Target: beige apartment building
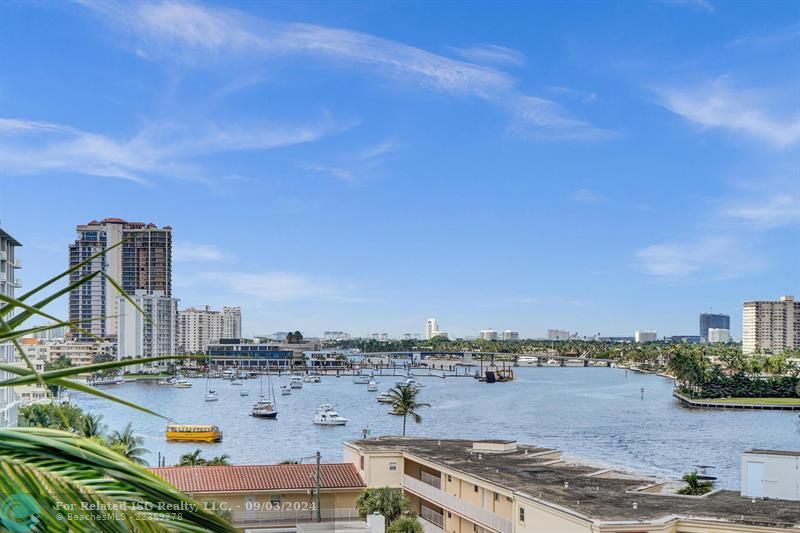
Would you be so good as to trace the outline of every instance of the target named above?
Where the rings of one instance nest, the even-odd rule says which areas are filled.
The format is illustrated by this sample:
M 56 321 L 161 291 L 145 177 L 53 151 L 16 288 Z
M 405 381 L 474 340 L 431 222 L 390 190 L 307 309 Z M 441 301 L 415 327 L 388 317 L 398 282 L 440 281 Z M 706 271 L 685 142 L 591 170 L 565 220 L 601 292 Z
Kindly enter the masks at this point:
M 540 448 L 499 440 L 479 441 L 389 437 L 381 437 L 345 443 L 345 460 L 354 464 L 368 487 L 400 487 L 411 501 L 413 511 L 419 516 L 426 533 L 763 533 L 800 528 L 800 502 L 743 498 L 738 492 L 719 490 L 703 496 L 680 496 L 664 483 L 618 471 L 573 463 L 564 460 L 558 450 Z
M 779 354 L 788 349 L 800 347 L 800 302 L 795 301 L 794 296 L 783 296 L 777 301 L 751 301 L 743 303 L 743 320 L 742 349 L 744 353 L 754 353 L 758 352 Z

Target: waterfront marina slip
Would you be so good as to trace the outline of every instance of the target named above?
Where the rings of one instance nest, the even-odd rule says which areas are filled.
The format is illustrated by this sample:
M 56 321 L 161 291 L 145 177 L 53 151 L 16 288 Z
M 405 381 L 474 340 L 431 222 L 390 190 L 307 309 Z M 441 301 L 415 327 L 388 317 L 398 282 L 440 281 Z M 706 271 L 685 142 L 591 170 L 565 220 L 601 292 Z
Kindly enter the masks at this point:
M 740 479 L 739 454 L 752 447 L 794 449 L 800 447 L 800 421 L 795 413 L 784 411 L 717 410 L 686 408 L 672 396 L 673 380 L 655 375 L 602 367 L 553 367 L 515 368 L 515 381 L 489 385 L 470 378 L 442 379 L 418 374 L 414 379 L 424 384 L 417 399 L 432 405 L 424 411 L 422 424 L 408 423 L 408 434 L 447 438 L 455 437 L 480 438 L 489 433 L 562 450 L 566 453 L 603 464 L 633 469 L 652 475 L 679 477 L 699 464 L 712 466 L 720 487 L 737 487 Z M 213 381 L 220 400 L 204 403 L 203 378 L 189 379 L 198 385 L 187 390 L 161 386 L 154 382 L 125 383 L 114 391 L 122 397 L 154 409 L 180 423 L 215 424 L 225 433 L 222 443 L 200 445 L 206 455 L 228 454 L 234 464 L 272 463 L 310 455 L 320 449 L 326 462 L 341 459 L 341 441 L 361 437 L 365 429 L 372 435 L 400 434 L 403 419 L 387 414 L 387 404 L 376 401 L 376 394 L 363 385 L 353 384 L 351 376 L 323 376 L 321 381 L 280 397 L 280 417 L 272 422 L 250 417 L 254 397 L 240 397 L 239 387 L 221 386 L 219 380 Z M 169 464 L 198 447 L 195 443 L 165 443 L 164 424 L 157 418 L 82 394 L 73 394 L 73 400 L 87 411 L 104 415 L 104 422 L 115 428 L 131 420 L 138 433 L 143 434 L 151 465 L 159 453 Z M 332 404 L 348 421 L 345 426 L 321 426 L 313 424 L 314 413 L 324 403 Z M 287 386 L 290 378 L 271 376 L 272 387 Z M 390 376 L 382 378 L 381 391 L 399 379 Z M 259 379 L 244 380 L 253 391 L 257 390 Z M 259 445 L 269 438 L 270 446 Z

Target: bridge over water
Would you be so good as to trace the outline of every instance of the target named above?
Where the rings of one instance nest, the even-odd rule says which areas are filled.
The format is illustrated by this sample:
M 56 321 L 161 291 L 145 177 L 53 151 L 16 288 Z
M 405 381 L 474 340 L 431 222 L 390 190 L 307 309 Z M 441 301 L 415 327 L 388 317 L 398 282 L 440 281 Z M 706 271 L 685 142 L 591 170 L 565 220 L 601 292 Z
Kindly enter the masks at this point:
M 566 355 L 533 354 L 527 353 L 483 352 L 458 351 L 389 351 L 385 352 L 363 352 L 359 354 L 365 357 L 407 358 L 413 361 L 421 361 L 428 359 L 441 357 L 456 358 L 460 359 L 465 363 L 476 365 L 486 361 L 485 357 L 488 356 L 491 363 L 498 357 L 510 358 L 513 363 L 517 363 L 520 358 L 538 358 L 536 363 L 531 362 L 525 364 L 541 366 L 549 360 L 555 360 L 562 366 L 572 363 L 580 362 L 585 366 L 592 364 L 604 364 L 610 368 L 613 362 L 609 359 L 594 358 L 588 357 L 584 354 Z

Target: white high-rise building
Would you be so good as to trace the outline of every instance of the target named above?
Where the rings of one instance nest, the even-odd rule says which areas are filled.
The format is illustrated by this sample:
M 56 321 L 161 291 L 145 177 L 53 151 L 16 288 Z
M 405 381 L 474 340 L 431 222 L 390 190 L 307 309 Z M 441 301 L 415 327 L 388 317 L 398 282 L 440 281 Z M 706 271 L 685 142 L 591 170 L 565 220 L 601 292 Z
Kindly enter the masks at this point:
M 428 340 L 436 336 L 438 336 L 439 328 L 437 320 L 434 318 L 429 318 L 426 322 L 425 334 L 425 338 Z
M 500 339 L 505 341 L 518 340 L 519 340 L 519 332 L 514 331 L 510 330 L 504 330 L 500 335 Z
M 569 340 L 570 336 L 569 331 L 565 330 L 552 329 L 548 329 L 548 340 L 556 340 L 554 341 L 563 340 Z
M 218 342 L 223 336 L 223 314 L 219 311 L 212 310 L 209 305 L 201 309 L 191 308 L 179 311 L 178 316 L 178 338 L 177 343 L 179 351 L 192 354 L 205 353 L 209 344 Z
M 744 353 L 767 352 L 775 354 L 779 354 L 788 349 L 800 347 L 800 302 L 795 301 L 793 296 L 782 296 L 779 301 L 751 301 L 743 303 L 743 320 L 742 349 Z
M 481 330 L 480 333 L 480 338 L 483 340 L 491 341 L 492 340 L 497 340 L 498 338 L 498 333 L 494 330 L 490 328 L 490 329 Z
M 168 297 L 159 291 L 148 293 L 143 289 L 129 296 L 148 316 L 144 315 L 124 297 L 119 297 L 117 304 L 120 312 L 118 332 L 118 358 L 129 357 L 157 357 L 177 354 L 177 299 Z
M 223 307 L 222 313 L 223 321 L 223 325 L 222 338 L 229 339 L 241 339 L 242 334 L 241 331 L 241 311 L 240 307 Z
M 726 343 L 730 342 L 731 338 L 729 329 L 721 328 L 709 328 L 707 331 L 707 343 Z
M 657 331 L 646 331 L 636 330 L 634 338 L 636 343 L 642 343 L 653 342 L 657 341 Z
M 15 257 L 15 249 L 21 246 L 19 242 L 0 228 L 0 293 L 9 297 L 13 297 L 15 288 L 21 287 L 21 279 L 16 277 L 16 269 L 20 268 L 21 262 Z M 18 396 L 13 387 L 0 387 L 0 428 L 16 427 L 17 423 Z M 9 365 L 18 364 L 19 358 L 15 347 L 11 342 L 0 343 L 0 362 Z M 10 379 L 15 376 L 0 370 L 0 380 Z

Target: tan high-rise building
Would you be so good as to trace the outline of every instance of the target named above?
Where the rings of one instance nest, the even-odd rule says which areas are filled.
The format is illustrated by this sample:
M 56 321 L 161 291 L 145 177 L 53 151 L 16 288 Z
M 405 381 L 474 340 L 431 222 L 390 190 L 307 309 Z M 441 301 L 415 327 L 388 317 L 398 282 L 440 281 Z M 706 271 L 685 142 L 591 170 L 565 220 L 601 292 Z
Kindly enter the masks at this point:
M 238 307 L 223 307 L 222 313 L 223 321 L 223 329 L 221 338 L 232 339 L 240 339 L 242 335 L 241 330 L 241 309 Z
M 77 225 L 77 240 L 69 246 L 69 263 L 72 267 L 107 249 L 107 254 L 96 258 L 71 274 L 70 283 L 96 271 L 101 271 L 113 279 L 130 295 L 142 290 L 148 294 L 158 292 L 166 297 L 171 297 L 172 251 L 172 228 L 168 226 L 161 228 L 152 223 L 130 222 L 117 218 L 108 218 L 101 221 L 93 220 L 87 224 Z M 118 333 L 118 290 L 102 275 L 97 275 L 89 282 L 70 293 L 69 306 L 70 321 L 81 321 L 83 329 L 100 338 L 115 338 Z M 73 337 L 79 340 L 92 340 L 92 336 L 73 330 Z M 122 241 L 126 241 L 121 246 L 108 250 L 112 246 Z
M 218 342 L 223 337 L 223 312 L 212 310 L 209 305 L 202 308 L 191 308 L 179 311 L 178 322 L 178 343 L 179 351 L 192 354 L 205 353 L 209 344 Z
M 779 354 L 788 349 L 800 347 L 800 302 L 796 302 L 793 296 L 783 296 L 777 301 L 751 301 L 743 303 L 743 321 L 742 348 L 744 353 L 766 352 L 775 354 Z

